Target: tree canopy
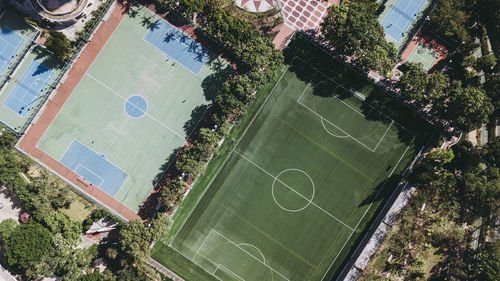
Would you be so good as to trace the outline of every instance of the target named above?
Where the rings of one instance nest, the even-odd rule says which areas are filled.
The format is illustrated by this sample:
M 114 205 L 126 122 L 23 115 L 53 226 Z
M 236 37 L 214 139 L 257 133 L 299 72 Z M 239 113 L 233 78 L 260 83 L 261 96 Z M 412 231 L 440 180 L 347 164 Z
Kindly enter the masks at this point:
M 447 36 L 452 37 L 460 41 L 466 41 L 470 39 L 467 28 L 470 17 L 470 12 L 465 0 L 440 0 L 430 15 L 430 21 L 433 26 L 435 26 L 438 31 Z
M 406 98 L 413 99 L 418 101 L 422 101 L 427 90 L 428 84 L 428 77 L 426 72 L 424 71 L 421 63 L 415 63 L 407 62 L 406 65 L 406 70 L 401 78 L 397 83 L 397 87 L 401 89 L 401 94 L 405 96 Z
M 45 45 L 48 49 L 49 49 L 56 55 L 61 58 L 64 59 L 69 55 L 69 52 L 71 48 L 71 44 L 70 40 L 66 38 L 66 36 L 62 33 L 54 30 L 50 30 L 49 33 L 50 37 L 46 40 Z
M 379 71 L 385 74 L 392 70 L 397 61 L 397 51 L 393 43 L 388 43 L 385 39 L 385 34 L 381 25 L 378 20 L 378 11 L 379 7 L 376 2 L 367 0 L 359 1 L 344 1 L 339 5 L 331 5 L 328 10 L 328 13 L 321 26 L 322 31 L 328 44 L 341 54 L 352 56 L 356 57 L 358 63 L 363 67 L 370 69 Z
M 12 232 L 6 245 L 6 250 L 7 260 L 9 265 L 22 271 L 37 263 L 44 254 L 52 249 L 51 240 L 52 235 L 48 230 L 38 223 L 31 222 L 19 226 Z
M 487 122 L 489 116 L 493 111 L 493 105 L 483 89 L 470 86 L 463 89 L 461 81 L 454 81 L 449 97 L 449 101 L 447 105 L 446 114 L 449 119 L 460 129 L 465 131 L 479 127 L 483 123 Z

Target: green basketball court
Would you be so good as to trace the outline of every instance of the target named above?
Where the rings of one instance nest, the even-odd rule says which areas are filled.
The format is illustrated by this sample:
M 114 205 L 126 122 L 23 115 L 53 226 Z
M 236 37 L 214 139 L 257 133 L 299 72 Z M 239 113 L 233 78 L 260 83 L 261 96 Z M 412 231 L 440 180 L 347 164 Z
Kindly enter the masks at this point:
M 177 150 L 183 145 L 231 70 L 226 63 L 215 57 L 210 57 L 196 74 L 174 59 L 169 59 L 165 53 L 144 39 L 146 34 L 155 28 L 156 24 L 164 21 L 144 7 L 133 6 L 124 18 L 36 146 L 100 188 L 131 209 L 137 211 L 152 190 L 156 179 L 161 175 L 163 166 L 171 161 Z M 179 48 L 178 55 L 188 51 Z M 108 190 L 104 183 L 112 185 Z M 120 179 L 115 180 L 117 173 Z

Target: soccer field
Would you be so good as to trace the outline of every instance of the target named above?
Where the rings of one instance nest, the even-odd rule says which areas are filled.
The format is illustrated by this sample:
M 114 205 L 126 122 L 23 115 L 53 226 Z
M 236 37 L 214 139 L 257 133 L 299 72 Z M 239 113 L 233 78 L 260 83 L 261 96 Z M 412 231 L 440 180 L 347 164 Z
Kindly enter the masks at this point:
M 221 85 L 233 69 L 189 36 L 143 6 L 133 6 L 129 10 L 44 134 L 37 144 L 38 148 L 78 175 L 81 182 L 100 189 L 136 213 L 153 188 L 156 180 L 161 176 L 166 163 L 170 162 L 177 151 L 183 145 L 211 102 Z
M 337 269 L 343 261 L 339 256 L 348 243 L 352 247 L 353 240 L 358 238 L 375 210 L 372 206 L 391 175 L 401 172 L 414 157 L 413 135 L 397 123 L 363 101 L 357 96 L 301 58 L 294 58 L 281 77 L 206 190 L 203 196 L 175 236 L 169 246 L 217 278 L 223 280 L 322 280 L 334 265 Z M 160 257 L 160 252 L 153 254 Z

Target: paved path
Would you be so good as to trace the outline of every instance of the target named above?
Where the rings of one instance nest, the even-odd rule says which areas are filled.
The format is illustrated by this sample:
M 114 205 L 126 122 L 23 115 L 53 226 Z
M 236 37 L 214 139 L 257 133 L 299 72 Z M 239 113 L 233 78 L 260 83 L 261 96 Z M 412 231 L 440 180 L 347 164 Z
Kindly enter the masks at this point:
M 154 268 L 159 271 L 166 276 L 171 279 L 175 281 L 184 281 L 184 280 L 159 263 L 152 259 L 153 258 L 148 257 L 146 260 L 146 262 Z
M 106 21 L 101 24 L 81 53 L 79 57 L 68 72 L 66 80 L 57 89 L 55 96 L 47 102 L 46 106 L 41 116 L 36 123 L 32 124 L 17 145 L 18 148 L 29 155 L 40 163 L 68 181 L 82 192 L 88 195 L 94 200 L 107 207 L 117 215 L 125 219 L 139 218 L 136 212 L 122 204 L 100 189 L 87 184 L 74 172 L 38 148 L 36 145 L 78 84 L 92 64 L 97 56 L 120 23 L 126 14 L 126 7 L 120 5 L 116 5 Z

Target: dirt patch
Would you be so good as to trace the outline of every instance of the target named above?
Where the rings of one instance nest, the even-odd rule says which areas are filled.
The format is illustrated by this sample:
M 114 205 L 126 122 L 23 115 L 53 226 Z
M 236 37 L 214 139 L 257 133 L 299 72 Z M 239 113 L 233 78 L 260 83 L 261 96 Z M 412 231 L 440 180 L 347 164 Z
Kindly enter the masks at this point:
M 17 221 L 19 217 L 22 210 L 22 205 L 16 197 L 16 196 L 9 191 L 6 187 L 2 186 L 1 188 L 0 186 L 0 221 L 2 221 L 8 218 L 11 218 Z

